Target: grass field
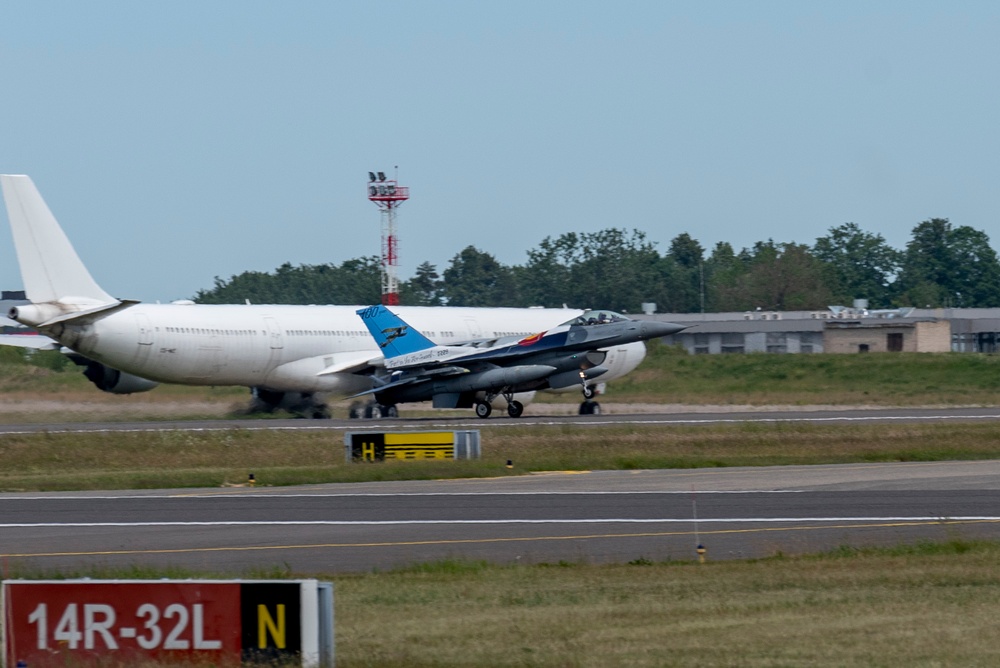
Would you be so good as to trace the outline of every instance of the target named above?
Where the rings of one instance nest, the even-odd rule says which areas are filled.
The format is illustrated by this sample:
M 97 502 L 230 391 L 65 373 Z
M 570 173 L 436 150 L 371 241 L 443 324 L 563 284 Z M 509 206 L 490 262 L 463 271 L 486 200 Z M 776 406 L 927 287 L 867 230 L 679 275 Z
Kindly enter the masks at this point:
M 696 405 L 850 405 L 897 406 L 1000 405 L 1000 355 L 957 353 L 930 354 L 902 353 L 860 355 L 804 354 L 689 355 L 680 349 L 652 342 L 642 365 L 626 377 L 611 383 L 601 401 L 607 404 L 642 403 Z M 26 408 L 20 414 L 22 421 L 33 421 L 31 404 L 46 401 L 82 404 L 106 419 L 161 419 L 185 416 L 184 405 L 192 417 L 220 417 L 247 403 L 246 388 L 209 388 L 162 386 L 141 395 L 119 396 L 99 392 L 82 375 L 81 371 L 56 353 L 39 353 L 27 364 L 18 351 L 0 346 L 0 395 L 8 407 L 0 413 L 0 418 L 9 423 L 19 404 Z M 538 393 L 538 403 L 578 403 L 579 395 L 573 392 L 556 394 Z M 427 410 L 423 405 L 403 405 L 400 410 Z M 86 411 L 77 411 L 77 417 L 86 418 Z
M 883 549 L 841 549 L 819 555 L 708 563 L 677 562 L 655 563 L 641 557 L 626 565 L 598 566 L 564 563 L 541 565 L 496 566 L 480 562 L 438 562 L 392 572 L 317 577 L 334 583 L 338 668 L 389 668 L 445 666 L 591 667 L 624 666 L 992 666 L 1000 663 L 1000 595 L 1000 543 L 955 539 L 942 543 Z M 66 574 L 101 578 L 192 577 L 290 578 L 294 573 L 154 573 L 136 570 Z
M 453 562 L 423 564 L 402 571 L 317 577 L 335 582 L 338 667 L 469 666 L 988 666 L 1000 664 L 1000 543 L 965 540 L 959 530 L 947 543 L 864 550 L 844 548 L 829 554 L 744 561 L 654 563 L 640 556 L 629 564 L 605 566 L 563 563 L 538 566 Z M 922 461 L 1000 457 L 1000 425 L 977 423 L 820 427 L 797 423 L 670 427 L 492 427 L 484 421 L 482 461 L 351 465 L 344 463 L 341 432 L 252 431 L 115 433 L 110 435 L 46 433 L 0 437 L 0 490 L 34 490 L 241 485 L 252 471 L 262 486 L 317 482 L 511 475 L 548 470 L 811 464 L 865 461 Z M 981 355 L 803 355 L 689 356 L 654 346 L 646 363 L 627 378 L 612 384 L 603 402 L 746 405 L 1000 405 L 1000 359 Z M 131 398 L 98 393 L 78 372 L 16 362 L 0 363 L 0 420 L 49 421 L 48 406 L 62 407 L 57 419 L 152 419 L 226 415 L 246 397 L 244 389 L 164 388 Z M 297 573 L 199 573 L 135 570 L 127 572 L 11 573 L 18 576 L 163 577 L 296 577 Z
M 989 459 L 1000 456 L 1000 423 L 856 425 L 839 427 L 780 422 L 671 427 L 634 425 L 579 428 L 571 426 L 484 427 L 481 431 L 483 457 L 472 461 L 421 461 L 360 464 L 344 462 L 343 431 L 291 431 L 251 430 L 84 433 L 47 432 L 0 436 L 0 491 L 207 487 L 244 484 L 252 471 L 259 485 L 503 476 L 555 470 L 617 470 L 869 462 Z

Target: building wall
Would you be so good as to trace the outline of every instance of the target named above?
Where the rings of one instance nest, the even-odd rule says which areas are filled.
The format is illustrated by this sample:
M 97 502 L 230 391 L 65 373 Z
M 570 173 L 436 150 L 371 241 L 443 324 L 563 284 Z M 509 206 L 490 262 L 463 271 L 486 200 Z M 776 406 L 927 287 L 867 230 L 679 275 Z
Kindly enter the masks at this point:
M 755 352 L 788 353 L 820 353 L 824 351 L 822 332 L 792 332 L 720 332 L 680 333 L 664 338 L 664 342 L 669 345 L 681 344 L 690 354 L 748 353 Z
M 862 346 L 867 346 L 867 352 L 889 352 L 890 334 L 902 335 L 902 352 L 947 352 L 951 350 L 951 333 L 950 324 L 946 320 L 936 322 L 920 322 L 904 325 L 830 326 L 824 332 L 824 350 L 833 353 L 854 353 L 861 352 Z
M 935 322 L 922 322 L 916 323 L 917 327 L 917 352 L 947 352 L 951 351 L 951 322 L 946 320 L 942 320 Z

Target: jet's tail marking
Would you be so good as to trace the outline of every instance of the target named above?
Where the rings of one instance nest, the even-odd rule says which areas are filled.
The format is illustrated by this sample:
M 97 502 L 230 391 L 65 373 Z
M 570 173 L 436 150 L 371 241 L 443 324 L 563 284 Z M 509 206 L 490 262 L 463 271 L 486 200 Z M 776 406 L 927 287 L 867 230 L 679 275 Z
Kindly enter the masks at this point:
M 375 305 L 357 311 L 387 360 L 397 357 L 436 347 L 436 345 L 418 331 L 382 305 Z
M 0 179 L 25 290 L 29 299 L 34 303 L 85 301 L 89 302 L 110 303 L 116 301 L 98 286 L 84 265 L 29 177 L 22 175 L 0 175 Z

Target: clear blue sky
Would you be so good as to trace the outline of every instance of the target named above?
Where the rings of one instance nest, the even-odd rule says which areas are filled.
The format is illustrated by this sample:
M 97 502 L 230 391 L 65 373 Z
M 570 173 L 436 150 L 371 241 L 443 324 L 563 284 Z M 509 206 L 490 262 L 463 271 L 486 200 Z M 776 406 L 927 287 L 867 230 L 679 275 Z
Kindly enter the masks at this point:
M 101 286 L 116 296 L 153 301 L 190 297 L 219 277 L 291 264 L 336 262 L 380 252 L 379 214 L 364 194 L 368 170 L 398 171 L 413 196 L 399 212 L 401 273 L 404 279 L 425 259 L 443 269 L 462 248 L 473 244 L 507 264 L 519 264 L 544 237 L 614 227 L 643 229 L 663 252 L 674 236 L 688 231 L 708 249 L 721 240 L 740 248 L 766 238 L 811 244 L 831 227 L 850 221 L 902 248 L 916 223 L 941 216 L 1000 237 L 1000 4 L 993 2 L 667 2 L 515 1 L 498 2 L 272 2 L 3 2 L 0 14 L 0 172 L 30 174 Z M 0 288 L 21 287 L 8 232 L 0 232 Z

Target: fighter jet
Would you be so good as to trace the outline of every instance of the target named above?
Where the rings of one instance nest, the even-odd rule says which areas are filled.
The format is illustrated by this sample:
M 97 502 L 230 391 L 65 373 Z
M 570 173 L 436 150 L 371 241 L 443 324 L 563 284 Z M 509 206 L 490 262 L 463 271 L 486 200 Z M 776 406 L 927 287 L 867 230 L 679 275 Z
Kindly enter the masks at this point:
M 384 355 L 385 375 L 373 377 L 374 387 L 355 396 L 373 395 L 385 415 L 397 415 L 396 404 L 431 400 L 437 408 L 473 407 L 480 418 L 491 416 L 493 400 L 500 396 L 506 400 L 508 416 L 519 417 L 525 406 L 513 396 L 518 393 L 581 386 L 586 400 L 594 397 L 590 381 L 599 377 L 609 380 L 622 374 L 611 374 L 604 364 L 610 349 L 672 334 L 686 328 L 678 324 L 633 320 L 609 310 L 588 311 L 554 328 L 523 338 L 514 337 L 466 346 L 437 345 L 384 306 L 375 305 L 357 311 Z M 588 401 L 589 411 L 581 407 L 581 413 L 599 413 L 599 405 Z

